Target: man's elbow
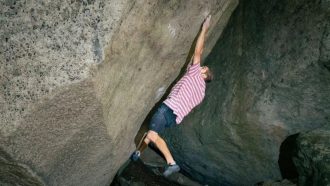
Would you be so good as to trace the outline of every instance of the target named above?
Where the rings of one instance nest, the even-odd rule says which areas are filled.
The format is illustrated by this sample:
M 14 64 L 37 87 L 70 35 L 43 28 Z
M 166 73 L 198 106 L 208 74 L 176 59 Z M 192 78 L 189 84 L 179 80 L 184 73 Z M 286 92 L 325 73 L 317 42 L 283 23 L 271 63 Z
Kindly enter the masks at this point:
M 193 60 L 193 64 L 201 63 L 201 59 L 199 58 L 194 58 Z
M 193 59 L 193 64 L 201 63 L 200 62 L 201 60 L 200 55 L 195 56 L 197 55 L 195 55 Z

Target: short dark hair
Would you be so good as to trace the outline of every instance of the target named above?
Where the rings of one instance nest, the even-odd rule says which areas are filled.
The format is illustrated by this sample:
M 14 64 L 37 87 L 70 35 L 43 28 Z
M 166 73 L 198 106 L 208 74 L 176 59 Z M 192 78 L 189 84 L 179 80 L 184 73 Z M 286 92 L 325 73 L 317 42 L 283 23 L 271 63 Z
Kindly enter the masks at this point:
M 212 81 L 214 77 L 213 72 L 209 69 L 211 68 L 208 68 L 207 75 L 206 79 L 204 80 L 208 83 Z

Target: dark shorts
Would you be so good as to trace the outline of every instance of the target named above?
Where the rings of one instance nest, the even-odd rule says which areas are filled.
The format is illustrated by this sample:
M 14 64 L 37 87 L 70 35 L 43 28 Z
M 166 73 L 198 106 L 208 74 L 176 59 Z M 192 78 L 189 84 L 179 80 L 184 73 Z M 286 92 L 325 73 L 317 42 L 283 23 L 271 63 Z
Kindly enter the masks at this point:
M 149 129 L 158 133 L 162 132 L 164 129 L 175 125 L 176 123 L 176 116 L 173 112 L 173 110 L 169 108 L 166 104 L 162 103 L 152 117 L 149 125 Z

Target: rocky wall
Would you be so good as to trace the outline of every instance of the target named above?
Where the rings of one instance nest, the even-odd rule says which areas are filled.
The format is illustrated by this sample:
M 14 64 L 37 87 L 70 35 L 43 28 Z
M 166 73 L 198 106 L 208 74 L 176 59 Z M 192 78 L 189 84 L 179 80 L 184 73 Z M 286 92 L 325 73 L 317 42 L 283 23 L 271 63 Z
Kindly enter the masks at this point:
M 212 37 L 205 49 L 206 53 L 211 50 L 237 4 L 238 0 L 178 1 L 158 1 L 144 0 L 140 1 L 116 0 L 111 1 L 99 0 L 63 0 L 59 1 L 3 0 L 0 7 L 1 17 L 0 42 L 0 121 L 0 148 L 10 157 L 12 162 L 23 165 L 47 185 L 108 185 L 111 181 L 120 165 L 127 159 L 134 148 L 133 139 L 142 122 L 152 107 L 162 96 L 169 85 L 176 77 L 189 57 L 189 52 L 204 17 L 208 14 L 213 14 L 213 23 L 209 33 Z M 0 177 L 5 177 L 9 173 L 4 171 Z
M 278 162 L 281 143 L 289 136 L 297 133 L 325 127 L 330 125 L 330 72 L 329 68 L 330 54 L 330 25 L 329 18 L 330 2 L 315 0 L 309 1 L 288 1 L 282 0 L 252 1 L 246 0 L 240 2 L 239 6 L 235 11 L 223 34 L 204 63 L 214 70 L 215 80 L 207 85 L 206 97 L 203 103 L 199 106 L 177 127 L 166 133 L 166 139 L 177 161 L 185 172 L 203 184 L 214 185 L 252 185 L 265 180 L 282 180 Z

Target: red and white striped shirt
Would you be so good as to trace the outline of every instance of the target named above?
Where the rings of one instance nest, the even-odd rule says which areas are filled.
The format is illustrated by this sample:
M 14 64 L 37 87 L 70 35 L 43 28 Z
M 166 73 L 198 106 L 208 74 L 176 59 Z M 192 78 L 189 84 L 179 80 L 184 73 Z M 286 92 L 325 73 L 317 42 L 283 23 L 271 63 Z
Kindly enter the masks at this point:
M 177 124 L 181 123 L 184 117 L 196 106 L 201 103 L 205 95 L 206 84 L 204 80 L 201 75 L 201 67 L 199 63 L 189 66 L 187 71 L 185 75 L 180 79 L 172 89 L 168 97 L 164 102 L 168 107 L 172 109 L 174 114 L 177 116 L 176 121 Z

